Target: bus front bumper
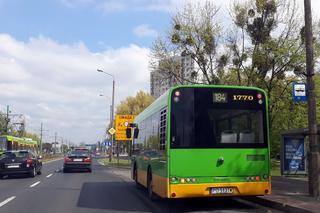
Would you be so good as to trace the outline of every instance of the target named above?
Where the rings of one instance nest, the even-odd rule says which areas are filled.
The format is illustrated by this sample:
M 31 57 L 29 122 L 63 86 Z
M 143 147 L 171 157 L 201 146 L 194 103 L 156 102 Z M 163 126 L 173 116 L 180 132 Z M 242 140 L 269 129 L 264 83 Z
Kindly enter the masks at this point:
M 194 184 L 170 184 L 170 189 L 169 198 L 177 198 L 198 197 L 221 196 L 255 196 L 271 194 L 271 184 L 268 182 L 241 182 L 237 183 L 216 183 Z M 213 189 L 217 189 L 214 193 Z M 223 192 L 224 189 L 227 193 Z

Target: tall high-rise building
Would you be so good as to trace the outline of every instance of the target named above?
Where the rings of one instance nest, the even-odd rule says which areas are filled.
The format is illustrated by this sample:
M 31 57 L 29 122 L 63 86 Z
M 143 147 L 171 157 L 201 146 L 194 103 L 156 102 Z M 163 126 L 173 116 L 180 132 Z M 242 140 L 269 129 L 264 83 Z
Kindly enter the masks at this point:
M 167 91 L 170 87 L 175 86 L 181 84 L 189 84 L 195 81 L 194 68 L 194 60 L 189 56 L 174 56 L 167 59 L 163 60 L 159 62 L 158 68 L 150 73 L 150 94 L 157 98 Z

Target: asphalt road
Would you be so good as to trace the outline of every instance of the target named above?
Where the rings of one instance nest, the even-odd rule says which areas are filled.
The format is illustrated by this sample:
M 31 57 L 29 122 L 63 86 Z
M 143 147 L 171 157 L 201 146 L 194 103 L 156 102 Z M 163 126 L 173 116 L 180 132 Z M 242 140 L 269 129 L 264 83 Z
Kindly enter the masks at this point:
M 88 212 L 92 213 L 109 212 L 209 212 L 280 212 L 238 199 L 194 199 L 172 200 L 163 200 L 152 202 L 148 199 L 145 189 L 138 189 L 132 181 L 125 175 L 121 175 L 121 171 L 118 172 L 113 169 L 106 168 L 94 161 L 93 169 L 92 173 L 83 172 L 61 173 L 62 160 L 51 162 L 43 165 L 42 175 L 33 178 L 25 177 L 13 177 L 0 180 L 0 213 L 19 213 L 23 212 L 30 213 L 77 213 Z

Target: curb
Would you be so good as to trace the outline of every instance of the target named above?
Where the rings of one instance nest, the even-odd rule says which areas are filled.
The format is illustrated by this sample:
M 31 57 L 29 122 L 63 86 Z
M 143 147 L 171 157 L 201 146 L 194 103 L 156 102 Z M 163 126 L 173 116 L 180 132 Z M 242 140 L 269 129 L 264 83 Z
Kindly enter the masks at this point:
M 319 211 L 314 211 L 310 210 L 297 206 L 291 205 L 285 202 L 277 201 L 270 199 L 267 197 L 248 197 L 244 198 L 240 198 L 246 200 L 256 203 L 266 207 L 270 207 L 275 209 L 287 212 L 298 213 L 314 213 Z
M 99 165 L 106 166 L 107 167 L 121 169 L 129 170 L 132 168 L 130 167 L 124 167 L 113 165 L 107 165 L 102 162 L 98 160 L 97 163 L 98 161 Z

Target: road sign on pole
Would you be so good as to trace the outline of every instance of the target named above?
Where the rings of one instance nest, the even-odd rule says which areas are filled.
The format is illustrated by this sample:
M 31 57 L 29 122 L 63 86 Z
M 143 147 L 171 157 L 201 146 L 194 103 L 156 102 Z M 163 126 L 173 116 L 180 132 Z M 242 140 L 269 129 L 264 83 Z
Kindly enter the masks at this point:
M 306 84 L 304 83 L 297 83 L 295 82 L 291 85 L 293 85 L 293 89 L 292 91 L 293 97 L 293 101 L 296 102 L 305 102 L 307 101 Z
M 115 129 L 111 127 L 108 131 L 111 135 L 113 135 L 117 132 L 116 131 Z
M 126 137 L 126 130 L 129 124 L 134 122 L 135 115 L 116 115 L 115 125 L 116 127 L 116 132 L 115 136 L 116 140 L 126 141 L 130 141 L 131 140 Z

